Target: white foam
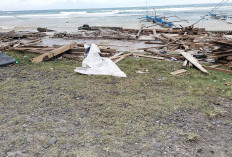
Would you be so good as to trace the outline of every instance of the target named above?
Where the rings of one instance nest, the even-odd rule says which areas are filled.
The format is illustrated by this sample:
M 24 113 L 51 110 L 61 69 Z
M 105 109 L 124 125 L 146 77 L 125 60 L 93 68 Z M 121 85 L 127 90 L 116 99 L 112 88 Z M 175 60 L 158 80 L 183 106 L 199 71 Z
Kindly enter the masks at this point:
M 58 14 L 30 14 L 20 15 L 16 17 L 23 18 L 28 18 L 26 19 L 35 18 L 69 18 L 86 17 L 99 17 L 116 16 L 139 16 L 143 14 L 124 14 L 119 10 L 111 10 L 113 11 L 103 12 L 89 13 L 85 11 L 79 12 L 61 12 Z M 14 16 L 0 16 L 0 18 L 7 18 L 12 17 Z
M 11 30 L 15 28 L 12 26 L 0 26 L 0 29 L 5 30 Z
M 188 11 L 194 11 L 198 10 L 196 11 L 203 10 L 211 10 L 215 8 L 216 7 L 184 7 L 182 8 L 167 8 L 157 9 L 155 10 L 164 11 L 171 11 L 175 12 Z M 221 7 L 221 9 L 232 9 L 232 6 L 223 6 L 225 7 Z
M 60 12 L 61 15 L 86 15 L 88 13 L 85 11 L 81 11 L 83 12 Z

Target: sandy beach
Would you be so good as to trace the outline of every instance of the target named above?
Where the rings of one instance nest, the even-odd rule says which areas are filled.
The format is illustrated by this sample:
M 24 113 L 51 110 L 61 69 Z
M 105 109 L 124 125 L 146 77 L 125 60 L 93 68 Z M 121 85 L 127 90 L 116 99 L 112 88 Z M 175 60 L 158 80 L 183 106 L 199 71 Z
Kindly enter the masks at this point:
M 12 30 L 21 31 L 35 31 L 37 27 L 45 27 L 62 32 L 62 31 L 73 32 L 77 31 L 78 27 L 84 25 L 82 24 L 87 24 L 91 26 L 105 26 L 118 27 L 139 29 L 141 26 L 141 20 L 144 25 L 149 27 L 155 24 L 146 22 L 141 19 L 148 15 L 153 16 L 155 13 L 153 9 L 155 9 L 157 15 L 162 17 L 166 17 L 167 21 L 174 21 L 175 27 L 185 27 L 190 26 L 195 23 L 200 19 L 211 11 L 215 6 L 215 4 L 202 4 L 200 5 L 184 5 L 174 6 L 144 7 L 122 8 L 114 8 L 92 9 L 51 10 L 23 11 L 16 11 L 0 12 L 0 31 L 8 31 Z M 227 24 L 225 20 L 218 20 L 214 19 L 206 18 L 195 25 L 195 27 L 204 28 L 207 30 L 223 30 L 227 31 L 232 29 L 231 24 Z M 230 16 L 232 7 L 229 2 L 228 4 L 220 8 L 216 13 L 220 14 L 222 13 L 226 15 Z M 160 28 L 158 25 L 154 28 Z

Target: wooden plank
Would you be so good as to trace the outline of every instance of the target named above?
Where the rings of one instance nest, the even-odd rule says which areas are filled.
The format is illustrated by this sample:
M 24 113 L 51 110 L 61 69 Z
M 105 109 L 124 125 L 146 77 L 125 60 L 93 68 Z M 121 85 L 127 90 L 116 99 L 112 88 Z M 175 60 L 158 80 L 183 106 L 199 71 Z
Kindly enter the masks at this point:
M 172 74 L 170 75 L 177 75 L 187 72 L 187 70 L 183 69 L 178 70 L 170 73 Z
M 63 54 L 62 57 L 70 59 L 77 60 L 81 58 L 82 57 L 72 54 Z
M 99 46 L 107 46 L 120 47 L 128 47 L 128 45 L 119 45 L 107 44 L 96 44 Z
M 116 58 L 119 58 L 117 57 L 124 54 L 124 52 L 119 52 L 121 53 L 117 53 L 113 56 L 109 58 L 112 60 Z
M 15 32 L 13 29 L 12 31 L 5 33 L 2 37 L 1 35 L 0 40 L 2 40 L 10 35 Z
M 145 44 L 152 44 L 163 45 L 165 43 L 160 42 L 156 42 L 146 41 Z
M 123 55 L 110 58 L 112 60 L 119 59 L 117 58 L 125 57 L 133 55 L 133 53 L 127 53 L 129 54 L 125 54 Z
M 136 36 L 136 40 L 137 39 L 139 38 L 144 26 L 141 26 L 139 31 L 138 32 Z
M 184 57 L 180 55 L 176 55 L 164 54 L 158 53 L 154 51 L 149 50 L 145 50 L 145 51 L 153 54 L 154 55 L 168 58 L 173 57 L 179 59 L 183 59 Z
M 150 47 L 144 48 L 140 48 L 137 50 L 142 50 L 155 49 L 153 48 L 157 49 L 161 49 L 169 46 L 167 45 L 162 45 L 160 46 Z
M 156 40 L 157 34 L 156 29 L 151 30 L 153 31 L 153 35 Z
M 50 47 L 45 48 L 47 47 L 43 48 L 37 48 L 23 47 L 15 47 L 17 48 L 13 48 L 13 50 L 23 51 L 26 50 L 36 50 L 47 51 L 51 51 L 55 49 L 53 48 L 48 48 Z
M 46 53 L 37 57 L 35 57 L 32 61 L 33 63 L 37 63 L 41 62 L 45 60 L 47 60 L 54 57 L 67 51 L 76 46 L 78 45 L 75 43 L 73 43 L 69 45 L 65 45 L 59 48 L 52 51 Z
M 181 52 L 182 55 L 191 63 L 204 73 L 209 74 L 209 72 L 205 69 L 203 68 L 201 64 L 199 64 L 197 60 L 190 54 L 185 52 Z
M 232 52 L 231 54 L 227 54 L 217 55 L 211 55 L 208 57 L 215 59 L 216 58 L 220 58 L 225 57 L 232 56 Z
M 100 56 L 103 57 L 110 57 L 112 55 L 109 53 L 102 53 L 101 51 Z
M 203 66 L 205 69 L 217 71 L 226 73 L 231 74 L 232 74 L 232 71 L 231 70 L 227 70 L 219 68 L 215 68 L 208 66 Z
M 123 56 L 119 58 L 114 61 L 115 65 L 116 64 L 121 61 L 125 59 L 127 57 Z
M 160 60 L 164 60 L 166 58 L 162 57 L 151 56 L 149 55 L 137 54 L 133 53 L 134 57 L 135 56 L 146 58 L 156 59 Z
M 183 64 L 183 67 L 187 67 L 188 61 L 189 60 L 185 60 Z

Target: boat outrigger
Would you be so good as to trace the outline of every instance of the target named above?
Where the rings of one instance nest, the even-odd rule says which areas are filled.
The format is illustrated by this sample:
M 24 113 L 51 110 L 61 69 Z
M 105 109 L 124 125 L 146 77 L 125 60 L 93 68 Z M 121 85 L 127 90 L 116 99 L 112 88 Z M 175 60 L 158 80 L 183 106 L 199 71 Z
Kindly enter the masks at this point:
M 153 17 L 146 15 L 146 19 L 147 21 L 151 21 L 156 24 L 166 28 L 170 28 L 174 26 L 175 25 L 171 22 L 166 21 L 165 18 L 166 17 L 160 17 L 156 15 Z

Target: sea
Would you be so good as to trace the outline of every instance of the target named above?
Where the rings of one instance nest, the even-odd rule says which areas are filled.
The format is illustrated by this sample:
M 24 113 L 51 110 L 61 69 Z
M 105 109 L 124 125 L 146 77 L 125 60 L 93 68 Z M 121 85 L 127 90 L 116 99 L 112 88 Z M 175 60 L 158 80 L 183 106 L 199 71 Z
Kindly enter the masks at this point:
M 53 10 L 37 10 L 15 11 L 0 11 L 0 31 L 7 31 L 11 30 L 22 31 L 36 31 L 36 27 L 44 27 L 58 31 L 74 32 L 77 31 L 80 26 L 87 24 L 90 26 L 108 26 L 128 28 L 132 28 L 136 29 L 140 28 L 143 23 L 147 28 L 154 27 L 159 27 L 150 22 L 146 22 L 143 18 L 147 15 L 153 16 L 155 13 L 161 17 L 165 17 L 170 22 L 174 22 L 176 27 L 183 27 L 190 26 L 195 24 L 195 27 L 205 28 L 208 30 L 232 30 L 232 24 L 228 24 L 225 20 L 218 20 L 214 19 L 206 18 L 197 23 L 196 22 L 198 21 L 215 8 L 219 4 L 194 4 L 192 5 L 179 5 L 157 6 L 151 6 L 119 8 L 108 8 L 86 9 L 75 9 Z M 224 14 L 232 16 L 232 3 L 227 3 L 222 6 L 218 7 L 214 12 L 219 14 Z

